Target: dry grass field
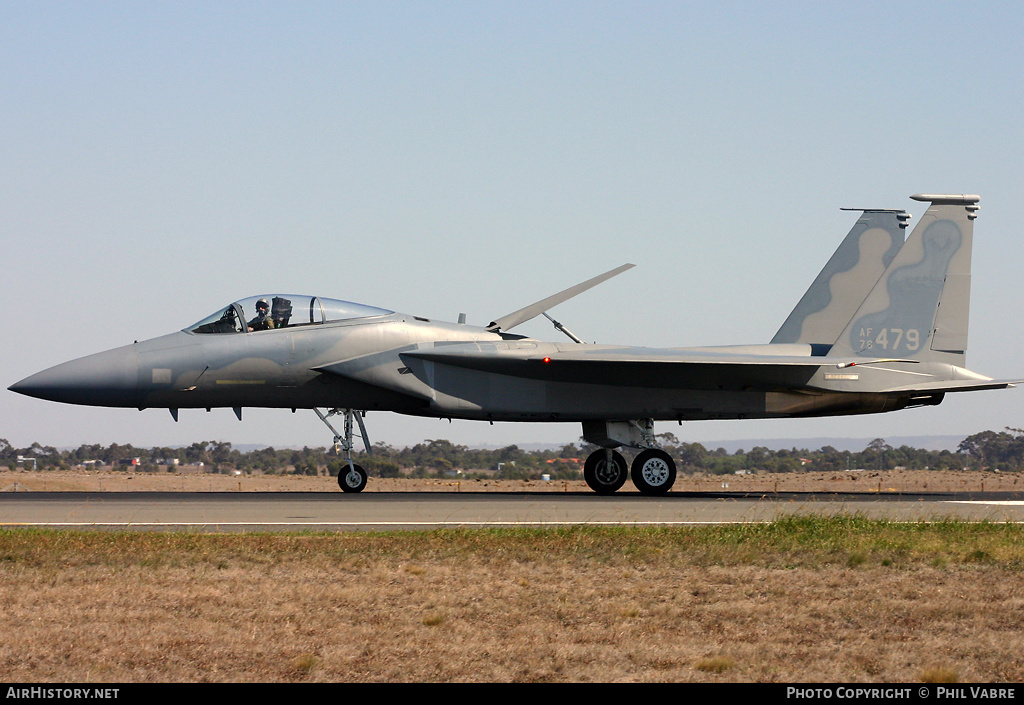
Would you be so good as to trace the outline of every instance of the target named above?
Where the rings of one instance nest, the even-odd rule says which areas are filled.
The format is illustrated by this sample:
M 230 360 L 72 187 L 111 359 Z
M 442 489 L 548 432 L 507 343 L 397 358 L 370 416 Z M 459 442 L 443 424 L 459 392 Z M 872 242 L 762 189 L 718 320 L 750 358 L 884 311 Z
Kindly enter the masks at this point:
M 699 474 L 679 476 L 673 488 L 677 492 L 706 492 L 717 491 L 746 492 L 815 491 L 876 492 L 1024 491 L 1024 477 L 1016 473 L 979 472 L 975 471 L 948 472 L 891 470 L 826 473 L 821 472 L 716 476 Z M 61 471 L 0 470 L 0 491 L 116 491 L 303 492 L 340 491 L 334 478 L 325 476 L 283 475 L 226 475 L 203 473 L 147 473 L 105 469 Z M 365 492 L 480 492 L 509 491 L 546 492 L 589 491 L 583 481 L 460 480 L 455 478 L 442 480 L 388 479 L 371 477 Z M 630 491 L 631 485 L 627 484 L 623 491 Z
M 857 519 L 795 518 L 768 525 L 658 529 L 445 530 L 432 532 L 208 535 L 184 533 L 0 530 L 0 680 L 8 682 L 807 682 L 1024 682 L 1024 530 L 1013 525 L 959 523 L 906 525 Z M 57 475 L 14 473 L 1 477 L 33 489 L 127 489 L 264 490 L 310 491 L 336 487 L 331 478 L 252 478 L 77 474 Z M 754 480 L 791 491 L 787 481 L 813 481 L 802 488 L 888 489 L 982 489 L 1017 489 L 1014 476 L 916 477 L 911 473 L 855 474 L 862 477 L 729 478 L 730 490 L 752 489 Z M 369 491 L 452 489 L 451 485 L 374 482 Z M 683 478 L 679 490 L 721 489 L 722 478 Z M 524 488 L 483 482 L 462 484 L 461 492 Z M 546 482 L 537 491 L 565 491 Z

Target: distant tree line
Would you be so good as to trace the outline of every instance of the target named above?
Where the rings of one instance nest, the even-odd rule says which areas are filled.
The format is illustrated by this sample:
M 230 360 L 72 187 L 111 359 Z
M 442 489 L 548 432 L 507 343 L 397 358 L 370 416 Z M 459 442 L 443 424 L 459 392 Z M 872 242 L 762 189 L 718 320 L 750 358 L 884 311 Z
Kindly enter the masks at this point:
M 916 469 L 945 470 L 954 469 L 1020 471 L 1024 468 L 1024 429 L 1008 428 L 1000 432 L 986 431 L 969 436 L 960 443 L 956 452 L 920 449 L 904 446 L 894 448 L 879 437 L 858 452 L 840 450 L 828 445 L 813 451 L 806 449 L 774 450 L 761 446 L 729 453 L 723 448 L 711 450 L 701 444 L 680 442 L 673 433 L 658 434 L 659 445 L 675 458 L 679 472 L 717 474 L 822 471 Z M 45 469 L 65 469 L 90 464 L 148 471 L 202 465 L 209 472 L 259 474 L 291 473 L 336 475 L 345 461 L 330 448 L 277 449 L 270 447 L 243 453 L 227 442 L 202 441 L 183 447 L 137 448 L 131 445 L 86 444 L 69 451 L 35 443 L 25 448 L 16 448 L 0 437 L 0 466 Z M 474 449 L 442 439 L 429 440 L 401 450 L 385 443 L 374 444 L 372 454 L 359 453 L 357 460 L 370 474 L 382 477 L 493 477 L 511 479 L 539 479 L 543 474 L 555 479 L 580 479 L 584 459 L 597 448 L 582 439 L 555 449 L 526 451 L 515 445 L 497 449 Z

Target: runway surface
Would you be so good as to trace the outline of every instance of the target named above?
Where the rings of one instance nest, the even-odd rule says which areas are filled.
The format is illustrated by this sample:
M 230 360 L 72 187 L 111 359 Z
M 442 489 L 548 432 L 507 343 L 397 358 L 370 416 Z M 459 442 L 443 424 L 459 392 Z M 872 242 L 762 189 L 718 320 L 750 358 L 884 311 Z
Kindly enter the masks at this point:
M 667 526 L 674 525 L 771 521 L 787 514 L 848 515 L 910 521 L 924 521 L 951 518 L 1005 522 L 1024 522 L 1024 493 L 925 493 L 919 494 L 855 493 L 672 493 L 663 497 L 646 497 L 630 492 L 607 497 L 589 493 L 380 493 L 346 494 L 338 492 L 304 493 L 34 492 L 0 493 L 0 527 L 37 526 L 110 529 L 223 531 L 431 529 L 445 527 L 496 527 L 582 525 Z

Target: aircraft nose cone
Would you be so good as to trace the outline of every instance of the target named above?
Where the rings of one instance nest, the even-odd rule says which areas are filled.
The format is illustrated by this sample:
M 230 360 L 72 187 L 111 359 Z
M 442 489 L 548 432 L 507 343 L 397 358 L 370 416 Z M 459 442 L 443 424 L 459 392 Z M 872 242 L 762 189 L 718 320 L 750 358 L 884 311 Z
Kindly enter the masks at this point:
M 133 345 L 119 348 L 81 358 L 55 366 L 26 378 L 12 385 L 8 389 L 18 393 L 46 400 L 73 404 L 120 407 L 137 407 L 138 389 L 138 357 Z

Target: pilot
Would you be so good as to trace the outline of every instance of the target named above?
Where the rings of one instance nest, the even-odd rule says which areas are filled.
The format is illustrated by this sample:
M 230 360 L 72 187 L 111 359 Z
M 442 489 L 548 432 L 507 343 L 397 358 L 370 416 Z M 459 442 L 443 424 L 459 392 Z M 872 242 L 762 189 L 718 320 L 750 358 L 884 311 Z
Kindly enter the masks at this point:
M 269 316 L 269 302 L 264 298 L 260 298 L 256 304 L 257 316 L 247 323 L 249 331 L 258 331 L 271 329 L 275 327 L 273 320 Z

